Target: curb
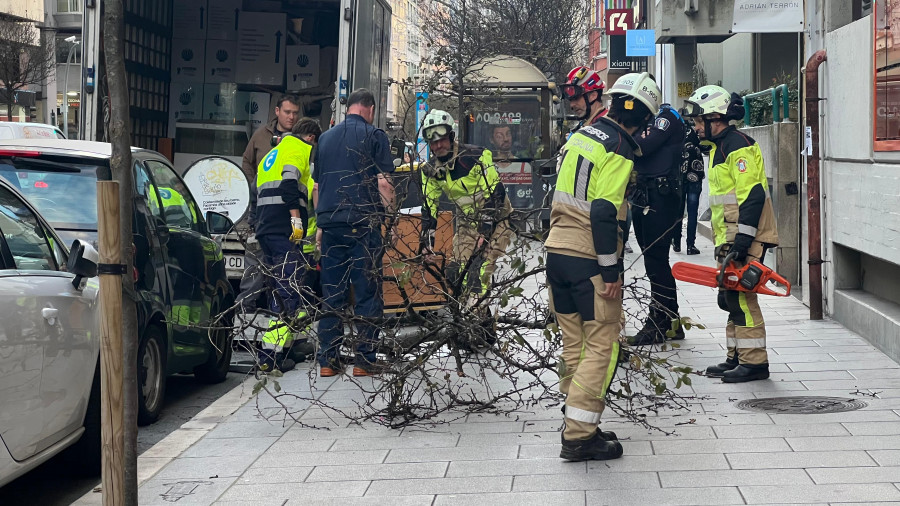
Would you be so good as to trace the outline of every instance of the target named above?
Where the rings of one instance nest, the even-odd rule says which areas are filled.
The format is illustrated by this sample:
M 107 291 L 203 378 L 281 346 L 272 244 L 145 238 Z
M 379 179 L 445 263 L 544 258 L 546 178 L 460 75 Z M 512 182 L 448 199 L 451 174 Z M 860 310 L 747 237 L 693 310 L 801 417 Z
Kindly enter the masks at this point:
M 137 468 L 138 487 L 151 478 L 163 468 L 224 421 L 252 398 L 251 393 L 257 378 L 250 376 L 197 414 L 179 428 L 172 432 L 138 457 Z M 98 490 L 102 483 L 98 482 L 93 489 L 74 502 L 72 506 L 94 506 L 102 503 L 102 495 Z

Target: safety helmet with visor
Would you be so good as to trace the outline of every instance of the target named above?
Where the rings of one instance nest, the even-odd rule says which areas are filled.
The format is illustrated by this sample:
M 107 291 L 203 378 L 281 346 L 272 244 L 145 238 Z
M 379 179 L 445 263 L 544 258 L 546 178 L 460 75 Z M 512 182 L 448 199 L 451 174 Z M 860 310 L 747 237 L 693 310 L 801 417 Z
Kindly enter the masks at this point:
M 567 100 L 574 100 L 579 98 L 585 94 L 592 91 L 598 91 L 598 99 L 605 88 L 605 84 L 599 74 L 599 73 L 584 66 L 580 66 L 572 69 L 568 74 L 566 83 L 560 87 L 563 98 Z
M 449 136 L 453 132 L 454 120 L 452 116 L 447 112 L 439 109 L 434 109 L 429 112 L 423 120 L 422 129 L 423 136 L 426 141 L 431 142 L 439 140 Z
M 630 97 L 637 100 L 646 105 L 652 115 L 656 115 L 659 111 L 659 104 L 661 93 L 656 83 L 647 71 L 642 73 L 629 73 L 620 77 L 611 88 L 608 93 L 613 97 L 622 96 Z M 626 101 L 625 108 L 630 110 L 633 106 L 633 101 L 629 107 L 629 101 Z
M 728 113 L 732 98 L 728 91 L 721 87 L 716 85 L 708 85 L 699 88 L 693 92 L 689 98 L 684 103 L 684 107 L 682 110 L 682 116 L 693 117 L 704 116 L 710 114 L 719 114 L 725 117 Z

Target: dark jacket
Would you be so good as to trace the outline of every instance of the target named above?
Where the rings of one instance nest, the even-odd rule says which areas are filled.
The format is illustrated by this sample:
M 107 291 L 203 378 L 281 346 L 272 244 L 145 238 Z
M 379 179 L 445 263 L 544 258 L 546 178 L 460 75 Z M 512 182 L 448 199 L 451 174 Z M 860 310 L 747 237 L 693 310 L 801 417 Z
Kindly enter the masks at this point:
M 350 114 L 344 121 L 322 134 L 315 152 L 313 178 L 319 185 L 319 195 L 316 213 L 318 226 L 323 229 L 343 225 L 375 227 L 383 218 L 384 209 L 378 186 L 378 174 L 392 172 L 394 167 L 388 138 L 384 131 L 373 126 L 358 115 Z
M 250 190 L 250 201 L 247 219 L 251 227 L 255 227 L 256 215 L 256 201 L 257 197 L 256 192 L 257 168 L 262 160 L 272 148 L 272 137 L 278 133 L 277 118 L 267 124 L 259 128 L 252 136 L 243 154 L 241 169 L 247 179 Z
M 702 181 L 705 176 L 703 153 L 709 150 L 702 147 L 698 135 L 692 128 L 686 127 L 686 135 L 682 155 L 681 173 L 682 173 L 684 188 L 688 191 L 694 193 L 698 193 L 702 191 Z
M 635 132 L 634 138 L 641 150 L 642 156 L 635 159 L 635 169 L 640 180 L 666 176 L 674 177 L 680 174 L 683 146 L 686 128 L 682 119 L 675 110 L 670 107 L 662 107 L 653 124 L 647 130 Z

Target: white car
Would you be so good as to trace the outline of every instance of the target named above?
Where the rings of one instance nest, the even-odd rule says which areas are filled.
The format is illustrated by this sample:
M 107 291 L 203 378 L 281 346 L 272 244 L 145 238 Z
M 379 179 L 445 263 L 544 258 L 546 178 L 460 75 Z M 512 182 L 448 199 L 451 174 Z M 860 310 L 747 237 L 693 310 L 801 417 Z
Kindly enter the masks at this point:
M 5 179 L 0 178 L 0 326 L 0 480 L 2 486 L 70 447 L 78 467 L 86 472 L 98 472 L 100 467 L 100 378 L 98 364 L 100 341 L 98 322 L 99 311 L 96 251 L 89 245 L 76 241 L 70 254 L 53 230 L 28 201 Z
M 0 140 L 17 139 L 66 139 L 66 137 L 60 129 L 52 125 L 40 123 L 20 122 L 4 122 L 0 121 Z

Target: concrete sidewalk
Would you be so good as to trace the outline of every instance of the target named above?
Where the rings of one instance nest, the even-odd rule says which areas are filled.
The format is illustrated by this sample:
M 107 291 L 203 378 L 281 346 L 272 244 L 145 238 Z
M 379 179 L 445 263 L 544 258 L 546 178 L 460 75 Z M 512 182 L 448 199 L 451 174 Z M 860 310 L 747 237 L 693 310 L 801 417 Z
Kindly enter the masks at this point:
M 139 461 L 143 483 L 140 489 L 140 504 L 221 505 L 272 504 L 514 505 L 677 504 L 837 504 L 900 501 L 900 366 L 862 339 L 833 321 L 810 322 L 807 308 L 794 298 L 760 297 L 767 324 L 772 378 L 766 381 L 732 385 L 697 376 L 688 390 L 709 398 L 692 403 L 690 413 L 656 416 L 650 423 L 677 430 L 677 437 L 649 432 L 605 412 L 602 428 L 617 432 L 626 452 L 622 459 L 606 462 L 568 463 L 559 460 L 561 416 L 557 407 L 509 416 L 476 415 L 432 429 L 409 428 L 398 431 L 374 425 L 354 426 L 339 418 L 328 419 L 320 408 L 306 408 L 300 419 L 332 430 L 305 429 L 296 424 L 266 421 L 259 412 L 281 418 L 270 399 L 248 402 L 252 379 L 144 454 Z M 724 313 L 716 306 L 714 289 L 680 284 L 682 314 L 708 325 L 708 330 L 691 330 L 679 354 L 683 362 L 701 369 L 724 358 Z M 783 396 L 826 396 L 847 398 L 866 403 L 860 410 L 827 414 L 791 414 L 745 411 L 737 407 L 738 401 Z M 285 390 L 315 395 L 332 405 L 352 407 L 359 390 L 345 377 L 310 380 L 307 362 L 281 380 Z M 673 254 L 673 260 L 708 261 L 713 246 L 700 237 L 701 258 Z M 99 504 L 100 494 L 94 493 L 76 504 Z

